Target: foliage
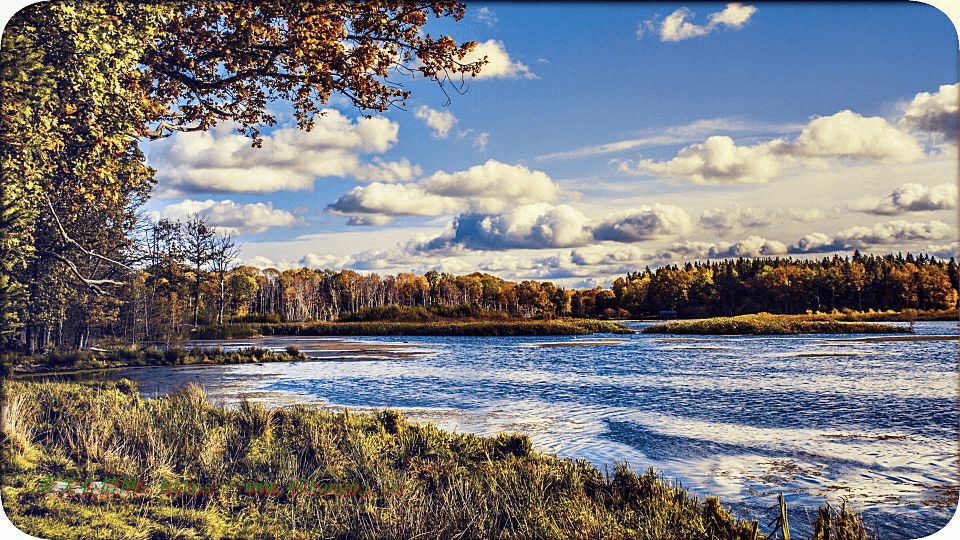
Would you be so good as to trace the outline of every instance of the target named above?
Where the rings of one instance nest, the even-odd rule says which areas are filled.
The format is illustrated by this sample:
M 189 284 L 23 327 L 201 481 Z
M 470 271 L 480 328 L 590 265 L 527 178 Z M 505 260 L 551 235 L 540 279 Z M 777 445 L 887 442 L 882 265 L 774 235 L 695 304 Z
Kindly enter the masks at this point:
M 230 411 L 209 406 L 201 389 L 192 386 L 158 399 L 142 399 L 123 382 L 86 384 L 8 382 L 3 403 L 3 504 L 7 515 L 20 530 L 46 538 L 85 538 L 93 527 L 102 535 L 144 538 L 176 537 L 245 538 L 518 538 L 753 539 L 756 521 L 738 520 L 711 498 L 702 501 L 651 470 L 639 475 L 620 463 L 612 474 L 604 474 L 584 461 L 563 460 L 533 451 L 528 436 L 512 434 L 489 438 L 439 431 L 435 426 L 412 424 L 393 411 L 368 414 L 322 412 L 301 406 L 270 410 L 249 401 Z M 39 493 L 38 478 L 48 476 L 92 478 L 127 476 L 144 478 L 147 488 L 169 481 L 210 483 L 225 486 L 211 495 L 194 496 L 158 494 L 116 498 L 46 498 Z M 403 484 L 402 494 L 361 497 L 289 496 L 289 482 L 342 482 L 356 479 L 374 486 Z M 283 486 L 276 496 L 254 496 L 241 493 L 244 482 L 273 482 Z

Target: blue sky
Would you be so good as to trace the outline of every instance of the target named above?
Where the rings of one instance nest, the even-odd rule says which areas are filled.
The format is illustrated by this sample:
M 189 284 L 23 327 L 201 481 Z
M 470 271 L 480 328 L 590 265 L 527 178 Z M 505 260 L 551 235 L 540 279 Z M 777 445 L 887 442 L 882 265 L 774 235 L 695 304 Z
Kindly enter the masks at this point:
M 834 253 L 924 251 L 946 258 L 957 253 L 957 124 L 958 38 L 952 22 L 936 8 L 920 3 L 843 4 L 689 3 L 532 4 L 470 2 L 464 20 L 431 22 L 428 32 L 476 42 L 492 63 L 445 107 L 446 97 L 434 82 L 395 77 L 414 93 L 405 108 L 363 120 L 360 112 L 337 97 L 309 135 L 291 128 L 286 104 L 273 104 L 281 120 L 258 151 L 224 125 L 208 133 L 184 133 L 143 145 L 159 180 L 147 210 L 178 219 L 198 211 L 242 243 L 242 261 L 255 266 L 331 268 L 388 273 L 436 269 L 460 274 L 484 270 L 508 279 L 541 279 L 575 287 L 605 285 L 624 272 L 700 259 L 743 256 L 823 257 Z

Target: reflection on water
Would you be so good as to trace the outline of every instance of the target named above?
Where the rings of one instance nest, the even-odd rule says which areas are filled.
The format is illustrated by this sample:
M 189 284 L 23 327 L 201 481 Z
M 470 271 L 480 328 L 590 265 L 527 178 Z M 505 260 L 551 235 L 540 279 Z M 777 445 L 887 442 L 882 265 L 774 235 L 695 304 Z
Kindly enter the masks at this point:
M 884 537 L 917 537 L 940 530 L 955 512 L 958 480 L 958 347 L 956 338 L 919 341 L 862 339 L 858 336 L 735 337 L 648 336 L 639 334 L 621 339 L 598 337 L 372 337 L 347 341 L 310 338 L 277 338 L 244 342 L 279 349 L 291 344 L 324 361 L 219 367 L 218 377 L 228 377 L 232 394 L 244 381 L 276 402 L 279 396 L 337 407 L 402 409 L 412 420 L 432 422 L 445 429 L 489 435 L 505 430 L 528 433 L 537 449 L 572 458 L 583 457 L 601 467 L 625 460 L 640 471 L 652 466 L 697 493 L 720 496 L 726 505 L 760 518 L 770 515 L 775 493 L 784 492 L 791 509 L 791 526 L 799 532 L 809 526 L 824 498 L 836 503 L 842 496 L 863 512 L 869 529 Z M 957 323 L 917 323 L 918 334 L 957 335 Z M 141 370 L 125 374 L 136 379 L 151 371 Z

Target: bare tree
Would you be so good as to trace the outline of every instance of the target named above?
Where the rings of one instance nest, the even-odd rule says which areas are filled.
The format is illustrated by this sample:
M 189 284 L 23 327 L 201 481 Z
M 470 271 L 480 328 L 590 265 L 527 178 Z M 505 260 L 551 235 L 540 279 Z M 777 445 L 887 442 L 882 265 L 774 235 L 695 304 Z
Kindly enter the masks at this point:
M 218 292 L 218 316 L 217 323 L 222 325 L 226 293 L 225 293 L 227 278 L 227 274 L 234 268 L 239 255 L 240 247 L 234 243 L 229 235 L 224 235 L 216 234 L 212 241 L 211 266 L 217 280 Z

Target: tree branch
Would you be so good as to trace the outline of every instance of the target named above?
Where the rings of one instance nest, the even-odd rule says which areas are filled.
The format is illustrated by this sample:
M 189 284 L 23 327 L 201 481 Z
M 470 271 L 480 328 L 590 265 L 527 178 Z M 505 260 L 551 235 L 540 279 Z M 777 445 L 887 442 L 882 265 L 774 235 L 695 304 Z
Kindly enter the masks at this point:
M 120 267 L 128 271 L 133 271 L 133 269 L 126 265 L 117 261 L 99 254 L 90 251 L 86 249 L 70 237 L 62 225 L 49 197 L 44 193 L 45 200 L 57 226 L 61 236 L 66 243 L 75 247 L 85 254 L 91 257 L 100 259 Z M 63 260 L 64 259 L 58 255 L 53 255 Z M 76 266 L 72 267 L 76 272 Z M 81 276 L 81 279 L 87 280 Z
M 54 252 L 40 249 L 38 251 L 53 257 L 66 265 L 79 280 L 93 291 L 102 296 L 115 297 L 98 286 L 103 284 L 122 285 L 124 283 L 113 280 L 105 279 L 95 280 L 84 277 L 72 261 Z

